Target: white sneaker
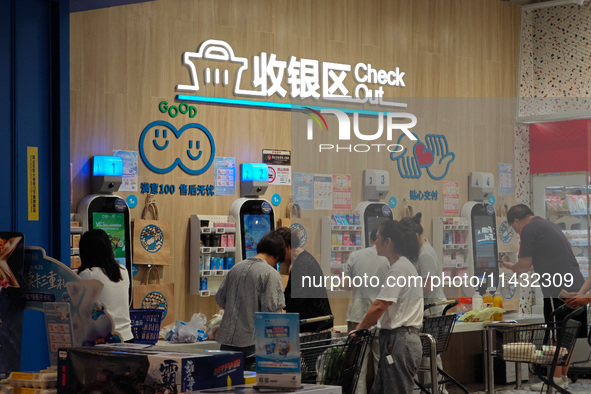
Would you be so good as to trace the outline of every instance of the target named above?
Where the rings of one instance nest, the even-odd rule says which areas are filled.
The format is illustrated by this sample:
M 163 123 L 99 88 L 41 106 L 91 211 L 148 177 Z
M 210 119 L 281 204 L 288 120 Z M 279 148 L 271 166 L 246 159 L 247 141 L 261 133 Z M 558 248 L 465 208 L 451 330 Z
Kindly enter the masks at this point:
M 562 387 L 565 389 L 568 389 L 569 385 L 569 380 L 568 376 L 564 375 L 562 375 L 562 379 L 563 383 Z
M 530 387 L 530 391 L 539 392 L 543 391 L 541 390 L 543 389 L 547 389 L 547 385 L 543 382 L 539 382 L 539 383 L 531 385 Z M 561 387 L 562 388 L 567 389 L 568 387 L 568 382 L 566 382 L 560 377 L 554 377 L 554 383 Z

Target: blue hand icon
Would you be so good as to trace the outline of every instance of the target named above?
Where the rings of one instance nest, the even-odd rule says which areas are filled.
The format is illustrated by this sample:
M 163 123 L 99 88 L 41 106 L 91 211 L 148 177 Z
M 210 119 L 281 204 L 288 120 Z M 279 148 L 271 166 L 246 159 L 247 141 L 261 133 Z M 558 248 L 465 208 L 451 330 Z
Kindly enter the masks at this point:
M 426 170 L 429 175 L 432 179 L 439 180 L 446 176 L 451 163 L 455 158 L 455 153 L 449 151 L 446 137 L 443 135 L 428 134 L 425 138 L 425 145 L 433 154 L 434 158 L 433 162 Z
M 414 144 L 410 149 L 405 147 L 401 152 L 392 152 L 390 156 L 391 156 L 391 160 L 396 161 L 401 178 L 420 178 L 421 174 L 422 174 L 421 169 L 414 155 Z M 403 146 L 401 143 L 402 139 L 405 135 L 403 134 L 398 138 L 397 144 Z M 417 137 L 417 141 L 415 144 L 419 141 Z M 412 134 L 416 137 L 414 133 Z M 408 151 L 410 153 L 407 155 Z

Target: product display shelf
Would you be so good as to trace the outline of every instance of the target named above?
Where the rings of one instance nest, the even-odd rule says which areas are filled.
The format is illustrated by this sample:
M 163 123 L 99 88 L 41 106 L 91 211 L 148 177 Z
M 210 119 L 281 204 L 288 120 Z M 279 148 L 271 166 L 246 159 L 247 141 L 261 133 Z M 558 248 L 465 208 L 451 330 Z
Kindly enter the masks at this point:
M 451 277 L 469 274 L 470 250 L 468 242 L 470 235 L 470 223 L 468 219 L 463 217 L 435 217 L 433 220 L 433 247 L 437 253 L 440 266 L 447 275 Z
M 578 262 L 580 271 L 586 279 L 589 275 L 589 251 L 590 241 L 589 224 L 590 220 L 589 213 L 589 202 L 588 187 L 583 184 L 577 185 L 561 185 L 559 181 L 553 184 L 550 180 L 544 187 L 544 206 L 547 219 L 556 224 L 560 227 L 570 244 Z
M 323 216 L 321 220 L 321 259 L 320 264 L 325 275 L 329 274 L 331 275 L 340 276 L 351 252 L 362 249 L 361 243 L 362 230 L 362 226 L 358 225 L 342 225 L 334 224 L 329 216 Z
M 78 244 L 80 237 L 82 233 L 82 217 L 77 213 L 70 213 L 70 245 L 71 251 L 70 256 L 70 268 L 75 269 L 80 267 L 79 249 Z
M 191 215 L 190 222 L 190 278 L 189 293 L 202 296 L 212 296 L 216 294 L 219 287 L 231 267 L 225 266 L 219 262 L 226 261 L 229 256 L 235 264 L 236 247 L 232 246 L 204 246 L 202 240 L 202 235 L 217 235 L 228 234 L 235 237 L 235 227 L 219 227 L 214 225 L 214 223 L 234 223 L 234 219 L 230 216 L 218 215 Z M 208 226 L 201 226 L 202 221 L 208 221 Z

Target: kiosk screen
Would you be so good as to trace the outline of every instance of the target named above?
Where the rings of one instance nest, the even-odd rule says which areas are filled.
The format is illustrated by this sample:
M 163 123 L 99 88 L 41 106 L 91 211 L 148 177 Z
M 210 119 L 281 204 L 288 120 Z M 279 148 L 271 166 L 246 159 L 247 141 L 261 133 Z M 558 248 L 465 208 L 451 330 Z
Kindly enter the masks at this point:
M 366 246 L 370 246 L 369 240 L 371 232 L 378 227 L 382 222 L 387 221 L 393 219 L 389 216 L 366 216 L 366 225 L 365 229 L 366 235 Z
M 113 248 L 115 259 L 124 267 L 126 267 L 126 255 L 125 246 L 126 242 L 125 237 L 125 213 L 119 213 L 93 212 L 93 229 L 102 229 L 108 234 Z
M 261 238 L 266 234 L 271 231 L 271 222 L 270 215 L 262 214 L 244 214 L 244 238 L 245 254 L 246 258 L 252 257 L 257 254 L 256 247 Z
M 496 246 L 496 232 L 495 228 L 494 217 L 489 215 L 483 216 L 473 216 L 473 229 L 475 261 L 475 270 L 477 275 L 482 275 L 484 271 L 488 271 L 496 269 L 497 265 Z

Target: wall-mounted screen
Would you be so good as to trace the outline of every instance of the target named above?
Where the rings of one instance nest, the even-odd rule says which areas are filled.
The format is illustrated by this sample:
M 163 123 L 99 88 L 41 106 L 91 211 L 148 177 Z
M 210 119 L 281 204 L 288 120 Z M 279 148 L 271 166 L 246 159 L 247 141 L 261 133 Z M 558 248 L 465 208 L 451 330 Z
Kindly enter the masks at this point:
M 244 214 L 244 246 L 246 258 L 252 257 L 257 254 L 256 247 L 258 243 L 264 235 L 271 231 L 271 219 L 270 215 L 262 214 Z
M 365 246 L 368 247 L 372 244 L 369 242 L 371 231 L 372 231 L 379 226 L 382 222 L 390 220 L 393 218 L 391 209 L 385 204 L 381 203 L 372 203 L 366 207 L 364 211 L 359 213 L 363 216 L 362 221 L 363 219 L 365 238 Z
M 126 254 L 125 223 L 125 213 L 92 212 L 92 218 L 93 220 L 92 225 L 93 229 L 103 229 L 109 236 L 114 253 L 115 259 L 124 267 L 126 267 Z
M 474 274 L 478 276 L 484 275 L 487 273 L 498 271 L 498 259 L 496 233 L 496 225 L 495 216 L 490 209 L 487 213 L 487 205 L 480 204 L 474 207 L 471 214 L 473 255 L 474 259 Z

